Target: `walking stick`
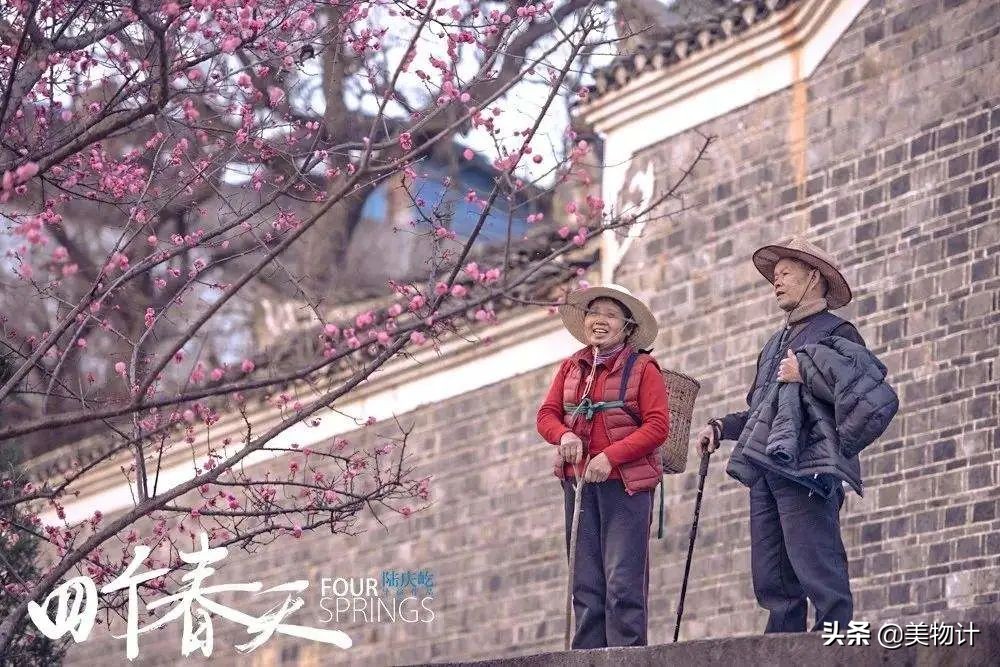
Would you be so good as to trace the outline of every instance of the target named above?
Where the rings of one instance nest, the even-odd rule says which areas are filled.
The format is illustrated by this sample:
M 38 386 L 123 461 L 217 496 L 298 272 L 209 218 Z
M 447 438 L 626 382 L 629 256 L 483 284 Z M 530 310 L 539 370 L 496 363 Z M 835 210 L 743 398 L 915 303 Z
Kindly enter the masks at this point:
M 693 520 L 691 529 L 690 538 L 682 584 L 673 641 L 678 641 L 688 581 L 696 536 L 705 481 L 707 476 L 710 456 L 710 452 L 703 452 L 699 473 L 699 481 Z
M 576 550 L 578 533 L 578 528 L 582 502 L 583 489 L 586 482 L 574 464 L 574 468 L 577 473 L 576 477 L 574 507 L 571 529 L 568 564 L 568 579 L 565 606 L 565 625 L 564 646 L 566 651 L 571 650 L 572 622 L 572 598 L 575 573 Z M 583 467 L 586 468 L 586 460 Z

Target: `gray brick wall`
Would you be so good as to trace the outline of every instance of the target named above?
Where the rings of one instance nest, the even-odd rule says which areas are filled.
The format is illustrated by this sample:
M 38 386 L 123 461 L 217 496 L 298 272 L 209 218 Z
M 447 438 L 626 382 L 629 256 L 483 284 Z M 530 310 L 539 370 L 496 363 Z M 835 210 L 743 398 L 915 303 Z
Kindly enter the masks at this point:
M 859 619 L 873 621 L 914 616 L 943 620 L 998 602 L 1000 586 L 1000 419 L 998 415 L 998 261 L 1000 245 L 1000 77 L 996 77 L 1000 5 L 990 0 L 872 0 L 806 85 L 805 107 L 793 105 L 792 91 L 779 93 L 647 150 L 664 183 L 696 148 L 700 131 L 720 138 L 686 187 L 685 204 L 699 206 L 666 224 L 651 228 L 625 259 L 619 281 L 647 294 L 664 328 L 655 350 L 663 362 L 703 380 L 696 420 L 742 407 L 759 346 L 781 322 L 765 284 L 748 261 L 753 248 L 784 235 L 805 232 L 841 259 L 856 299 L 840 313 L 852 320 L 888 367 L 901 399 L 901 411 L 885 436 L 862 456 L 868 491 L 863 499 L 850 494 L 841 513 Z M 229 646 L 240 639 L 220 622 L 213 665 L 330 664 L 370 665 L 525 654 L 561 647 L 564 571 L 560 491 L 549 470 L 550 452 L 534 433 L 534 412 L 554 369 L 545 369 L 415 413 L 414 462 L 434 479 L 434 505 L 426 512 L 353 537 L 310 536 L 246 558 L 233 555 L 224 580 L 279 582 L 300 577 L 374 576 L 383 568 L 428 568 L 436 575 L 434 623 L 343 626 L 358 644 L 346 654 L 283 638 L 238 661 Z M 761 632 L 765 616 L 756 608 L 749 577 L 747 491 L 724 474 L 724 456 L 712 463 L 686 611 L 685 638 L 697 638 Z M 651 543 L 651 642 L 668 642 L 680 583 L 696 482 L 694 471 L 667 479 L 667 537 Z M 180 640 L 173 630 L 143 639 L 143 664 L 175 664 Z M 99 664 L 125 648 L 101 629 L 73 654 L 77 664 Z M 807 129 L 805 146 L 789 146 L 789 125 L 800 119 Z M 308 625 L 319 614 L 317 589 L 298 618 Z M 794 164 L 804 159 L 805 178 L 796 179 Z
M 697 420 L 743 407 L 759 347 L 782 322 L 767 286 L 748 259 L 758 245 L 792 234 L 807 234 L 838 257 L 855 292 L 855 301 L 839 313 L 851 320 L 888 367 L 901 399 L 901 412 L 882 439 L 862 455 L 867 491 L 863 499 L 850 494 L 841 513 L 859 619 L 875 621 L 919 614 L 945 619 L 963 609 L 995 604 L 1000 596 L 1000 544 L 997 515 L 1000 420 L 998 416 L 998 250 L 1000 246 L 1000 143 L 1000 78 L 996 77 L 1000 7 L 995 2 L 871 2 L 809 80 L 804 108 L 796 107 L 791 90 L 773 96 L 646 150 L 640 159 L 654 161 L 665 184 L 708 134 L 719 136 L 710 157 L 686 188 L 685 203 L 699 206 L 646 235 L 624 261 L 622 281 L 648 294 L 664 328 L 658 349 L 665 362 L 704 380 Z M 760 631 L 765 616 L 755 608 L 750 581 L 746 489 L 724 475 L 725 456 L 713 463 L 698 549 L 701 557 L 686 607 L 687 637 Z M 668 479 L 671 539 L 654 547 L 661 565 L 653 581 L 655 614 L 667 616 L 675 599 L 695 481 L 690 477 Z M 807 129 L 805 146 L 789 145 L 789 125 L 804 117 Z M 804 151 L 806 176 L 796 181 L 794 164 Z

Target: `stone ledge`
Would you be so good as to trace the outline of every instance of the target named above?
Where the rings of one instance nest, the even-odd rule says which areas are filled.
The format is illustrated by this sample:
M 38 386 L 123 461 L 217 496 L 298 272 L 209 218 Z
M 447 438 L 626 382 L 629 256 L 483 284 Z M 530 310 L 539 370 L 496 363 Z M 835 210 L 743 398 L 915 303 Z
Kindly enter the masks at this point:
M 750 636 L 694 641 L 634 648 L 614 648 L 545 653 L 526 656 L 471 662 L 435 663 L 455 667 L 466 665 L 480 667 L 616 667 L 623 664 L 632 667 L 679 665 L 686 667 L 725 665 L 789 665 L 871 667 L 890 665 L 904 665 L 918 667 L 954 667 L 970 665 L 1000 665 L 1000 620 L 994 619 L 988 622 L 974 624 L 977 631 L 973 646 L 913 646 L 890 650 L 879 645 L 874 635 L 878 627 L 873 623 L 872 646 L 824 646 L 820 635 L 813 633 Z

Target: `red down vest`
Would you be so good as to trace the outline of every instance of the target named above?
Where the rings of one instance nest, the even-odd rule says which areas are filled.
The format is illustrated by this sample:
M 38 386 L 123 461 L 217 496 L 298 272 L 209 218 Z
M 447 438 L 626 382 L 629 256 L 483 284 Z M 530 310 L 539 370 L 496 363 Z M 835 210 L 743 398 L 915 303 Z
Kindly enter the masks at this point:
M 603 411 L 605 428 L 609 442 L 617 442 L 637 430 L 639 426 L 633 418 L 641 415 L 638 399 L 639 387 L 643 372 L 648 364 L 653 364 L 659 374 L 659 367 L 651 355 L 639 353 L 630 372 L 624 398 L 627 409 L 615 408 Z M 631 495 L 641 491 L 655 488 L 661 480 L 663 472 L 661 460 L 662 445 L 648 455 L 621 465 L 618 469 L 627 492 Z M 571 365 L 565 375 L 563 387 L 563 404 L 578 404 L 582 398 L 581 394 L 592 362 L 589 349 L 570 358 Z M 603 396 L 591 396 L 592 401 L 618 401 L 625 363 L 635 348 L 628 346 L 617 356 L 605 381 Z M 593 421 L 588 421 L 583 414 L 577 416 L 575 424 L 571 424 L 570 413 L 564 413 L 563 423 L 574 431 L 588 448 Z M 564 478 L 563 461 L 556 454 L 555 473 L 557 477 Z

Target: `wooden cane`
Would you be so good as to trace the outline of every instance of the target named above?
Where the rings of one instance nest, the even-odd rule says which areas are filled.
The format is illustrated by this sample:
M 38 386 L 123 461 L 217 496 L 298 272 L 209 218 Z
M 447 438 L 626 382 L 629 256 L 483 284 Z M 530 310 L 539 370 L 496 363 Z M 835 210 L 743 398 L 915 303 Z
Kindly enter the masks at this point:
M 571 528 L 568 563 L 568 579 L 565 606 L 565 625 L 564 646 L 566 651 L 571 650 L 572 624 L 572 607 L 573 585 L 575 574 L 576 551 L 579 520 L 581 511 L 583 491 L 586 482 L 574 463 L 574 471 L 576 475 L 574 506 Z M 584 470 L 589 459 L 583 465 Z

